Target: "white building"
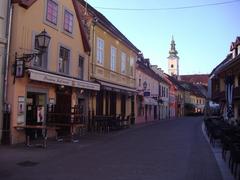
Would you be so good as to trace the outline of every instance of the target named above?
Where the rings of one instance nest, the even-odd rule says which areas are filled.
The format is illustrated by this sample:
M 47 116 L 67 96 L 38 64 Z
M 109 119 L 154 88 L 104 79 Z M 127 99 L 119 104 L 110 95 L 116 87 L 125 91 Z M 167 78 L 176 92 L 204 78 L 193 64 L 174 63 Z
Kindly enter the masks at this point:
M 151 67 L 153 71 L 159 75 L 161 79 L 159 86 L 159 102 L 160 100 L 159 107 L 159 119 L 168 119 L 169 117 L 170 112 L 169 111 L 169 102 L 170 97 L 169 95 L 170 89 L 170 85 L 166 79 L 165 75 L 164 74 L 163 70 L 156 65 L 152 65 Z

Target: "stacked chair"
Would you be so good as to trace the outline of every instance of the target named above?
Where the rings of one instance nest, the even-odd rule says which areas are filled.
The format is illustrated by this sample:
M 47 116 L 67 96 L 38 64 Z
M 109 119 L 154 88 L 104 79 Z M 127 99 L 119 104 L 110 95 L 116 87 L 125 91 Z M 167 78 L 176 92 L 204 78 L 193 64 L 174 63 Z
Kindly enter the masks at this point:
M 222 157 L 226 162 L 227 160 L 227 154 L 229 154 L 228 164 L 231 171 L 235 178 L 237 178 L 240 180 L 240 168 L 238 167 L 240 163 L 240 126 L 231 124 L 228 122 L 223 120 L 223 118 L 208 118 L 204 120 L 206 131 L 212 145 L 215 146 L 216 142 L 219 142 L 221 146 L 222 150 Z

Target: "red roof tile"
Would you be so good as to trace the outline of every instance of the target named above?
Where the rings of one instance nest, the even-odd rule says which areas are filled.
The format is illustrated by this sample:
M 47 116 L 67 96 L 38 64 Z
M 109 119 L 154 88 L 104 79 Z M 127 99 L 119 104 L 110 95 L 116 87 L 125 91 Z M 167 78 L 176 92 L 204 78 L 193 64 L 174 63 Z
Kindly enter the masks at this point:
M 72 0 L 74 6 L 78 21 L 79 25 L 80 31 L 82 38 L 84 49 L 84 51 L 90 53 L 91 49 L 87 36 L 87 35 L 84 28 L 81 19 L 82 21 L 82 17 L 80 9 L 80 5 L 77 0 Z
M 182 75 L 180 76 L 181 80 L 186 82 L 190 82 L 194 84 L 201 84 L 208 85 L 208 83 L 209 75 L 207 74 L 196 74 L 192 75 Z

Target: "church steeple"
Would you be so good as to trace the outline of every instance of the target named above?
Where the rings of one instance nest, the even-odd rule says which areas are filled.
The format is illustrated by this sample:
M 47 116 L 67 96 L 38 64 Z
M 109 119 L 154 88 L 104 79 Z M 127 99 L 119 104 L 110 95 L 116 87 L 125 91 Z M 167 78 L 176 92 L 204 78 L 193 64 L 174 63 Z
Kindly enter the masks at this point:
M 177 57 L 178 52 L 177 51 L 175 46 L 176 46 L 173 35 L 172 34 L 171 48 L 169 51 L 169 57 Z
M 171 46 L 169 51 L 168 64 L 168 73 L 169 75 L 177 77 L 178 80 L 179 78 L 179 57 L 177 56 L 178 52 L 177 53 L 175 41 L 173 36 L 172 35 Z

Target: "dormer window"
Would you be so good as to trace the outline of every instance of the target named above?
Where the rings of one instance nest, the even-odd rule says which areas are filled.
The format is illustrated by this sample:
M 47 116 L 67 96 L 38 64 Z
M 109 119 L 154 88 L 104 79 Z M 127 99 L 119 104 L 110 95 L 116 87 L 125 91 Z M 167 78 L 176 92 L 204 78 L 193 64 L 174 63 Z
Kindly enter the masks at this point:
M 237 55 L 239 55 L 240 53 L 240 43 L 237 47 Z

